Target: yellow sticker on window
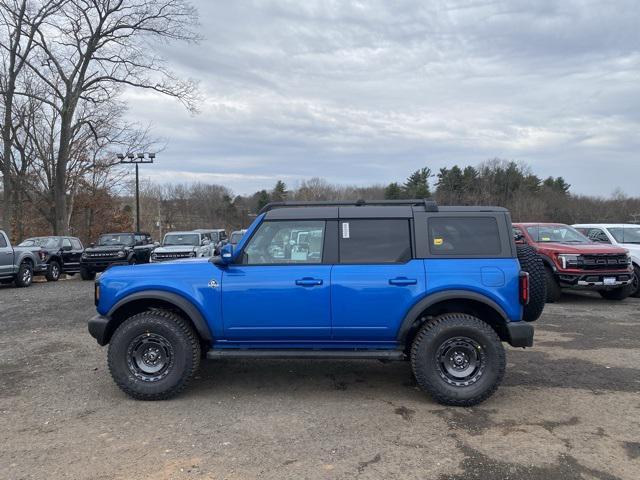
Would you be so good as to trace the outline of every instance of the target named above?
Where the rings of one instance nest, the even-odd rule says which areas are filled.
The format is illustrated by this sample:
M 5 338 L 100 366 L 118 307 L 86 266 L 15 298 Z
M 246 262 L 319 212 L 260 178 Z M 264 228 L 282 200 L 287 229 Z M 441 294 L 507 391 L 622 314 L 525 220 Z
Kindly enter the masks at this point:
M 434 241 L 434 245 L 439 246 L 443 245 L 444 242 L 442 238 L 434 238 L 433 243 Z
M 551 241 L 550 237 L 542 237 L 541 240 L 547 242 Z

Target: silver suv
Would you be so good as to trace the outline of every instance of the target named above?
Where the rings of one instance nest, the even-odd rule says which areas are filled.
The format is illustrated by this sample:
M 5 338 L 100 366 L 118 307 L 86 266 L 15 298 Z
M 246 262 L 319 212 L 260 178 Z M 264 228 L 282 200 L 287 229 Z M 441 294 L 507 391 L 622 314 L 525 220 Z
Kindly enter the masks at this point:
M 210 257 L 214 255 L 215 243 L 212 241 L 210 233 L 202 231 L 183 231 L 181 232 L 170 232 L 165 235 L 163 241 L 162 246 L 156 248 L 151 255 L 151 262 L 161 262 L 185 258 L 206 257 Z

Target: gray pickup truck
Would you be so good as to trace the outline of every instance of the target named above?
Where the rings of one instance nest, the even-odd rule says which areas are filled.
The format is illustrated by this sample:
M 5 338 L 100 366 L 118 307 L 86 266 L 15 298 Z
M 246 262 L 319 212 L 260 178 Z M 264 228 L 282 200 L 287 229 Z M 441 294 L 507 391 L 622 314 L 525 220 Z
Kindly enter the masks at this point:
M 40 273 L 47 266 L 44 266 L 39 255 L 40 247 L 12 247 L 8 237 L 4 231 L 0 230 L 0 284 L 5 284 L 14 283 L 18 287 L 27 287 L 31 285 L 33 279 L 34 273 Z

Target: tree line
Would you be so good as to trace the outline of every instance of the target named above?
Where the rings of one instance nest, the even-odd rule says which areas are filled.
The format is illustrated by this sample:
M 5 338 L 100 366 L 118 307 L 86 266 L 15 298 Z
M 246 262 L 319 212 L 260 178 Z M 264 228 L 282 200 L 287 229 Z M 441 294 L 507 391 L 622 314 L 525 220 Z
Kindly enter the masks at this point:
M 493 159 L 474 167 L 454 165 L 434 173 L 426 166 L 410 174 L 404 182 L 393 182 L 386 185 L 350 186 L 332 184 L 318 177 L 305 180 L 290 188 L 280 179 L 271 188 L 259 190 L 250 195 L 236 195 L 226 186 L 200 183 L 182 184 L 158 184 L 142 181 L 140 191 L 141 229 L 152 234 L 155 239 L 160 239 L 166 231 L 199 228 L 226 228 L 229 232 L 247 227 L 266 203 L 289 200 L 308 201 L 335 200 L 433 198 L 441 205 L 494 205 L 509 208 L 514 221 L 549 221 L 565 223 L 594 222 L 640 222 L 640 198 L 630 198 L 619 192 L 608 199 L 572 194 L 570 183 L 561 177 L 538 178 L 527 165 L 510 161 Z M 98 235 L 107 231 L 133 230 L 135 211 L 134 184 L 121 169 L 112 168 L 107 175 L 99 176 L 90 189 L 81 191 L 75 196 L 75 207 L 70 217 L 69 231 L 86 242 L 93 241 Z M 25 215 L 20 218 L 12 232 L 15 239 L 52 233 L 50 222 L 35 204 L 27 201 L 21 207 Z

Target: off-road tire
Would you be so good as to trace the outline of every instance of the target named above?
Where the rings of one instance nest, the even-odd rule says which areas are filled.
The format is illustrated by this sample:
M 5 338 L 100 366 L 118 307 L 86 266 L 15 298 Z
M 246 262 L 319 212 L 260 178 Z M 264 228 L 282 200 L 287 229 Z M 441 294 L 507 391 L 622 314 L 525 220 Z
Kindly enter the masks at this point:
M 546 283 L 546 299 L 547 303 L 552 303 L 556 302 L 560 300 L 562 295 L 562 291 L 553 271 L 549 267 L 545 267 Z
M 84 280 L 94 280 L 96 275 L 95 271 L 90 270 L 85 267 L 81 267 L 80 270 L 80 275 L 83 281 Z
M 630 284 L 622 287 L 610 290 L 600 290 L 599 293 L 601 297 L 607 300 L 618 301 L 624 300 L 628 297 L 633 293 L 633 288 Z
M 118 387 L 127 394 L 135 399 L 152 401 L 168 399 L 178 394 L 184 389 L 199 367 L 201 355 L 201 346 L 197 335 L 190 324 L 177 314 L 162 310 L 154 310 L 140 313 L 131 317 L 123 322 L 114 333 L 109 346 L 108 355 L 108 364 L 111 375 Z M 165 371 L 164 376 L 157 380 L 145 380 L 138 378 L 132 369 L 130 352 L 132 343 L 138 338 L 145 335 L 159 335 L 166 339 L 172 350 L 171 363 Z
M 521 269 L 529 274 L 529 302 L 523 308 L 523 320 L 530 322 L 537 320 L 542 314 L 547 298 L 546 277 L 544 264 L 541 257 L 536 252 L 534 248 L 528 245 L 517 245 L 517 254 Z
M 61 268 L 60 263 L 54 260 L 55 261 L 50 262 L 47 269 L 45 276 L 46 280 L 53 282 L 58 281 L 61 275 Z
M 479 404 L 488 398 L 496 391 L 504 376 L 506 361 L 504 348 L 497 334 L 489 325 L 478 318 L 467 314 L 451 313 L 442 315 L 427 323 L 420 329 L 413 342 L 411 350 L 411 366 L 418 385 L 440 404 L 452 406 L 471 406 Z M 478 379 L 470 385 L 451 385 L 445 378 L 438 359 L 439 351 L 448 341 L 458 338 L 467 338 L 477 343 L 479 352 L 484 355 L 483 371 Z
M 19 269 L 16 275 L 15 282 L 15 286 L 21 288 L 29 287 L 32 283 L 33 279 L 33 265 L 29 262 L 25 261 L 20 264 Z
M 640 267 L 636 265 L 634 265 L 634 269 L 635 279 L 633 285 L 635 289 L 636 290 L 632 292 L 631 296 L 636 298 L 640 298 Z

